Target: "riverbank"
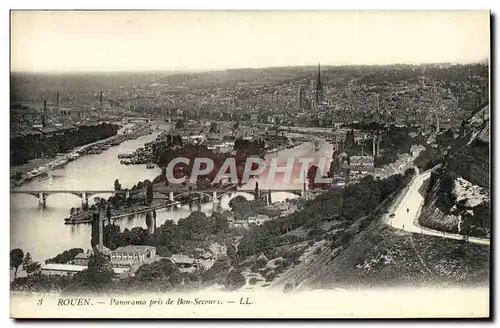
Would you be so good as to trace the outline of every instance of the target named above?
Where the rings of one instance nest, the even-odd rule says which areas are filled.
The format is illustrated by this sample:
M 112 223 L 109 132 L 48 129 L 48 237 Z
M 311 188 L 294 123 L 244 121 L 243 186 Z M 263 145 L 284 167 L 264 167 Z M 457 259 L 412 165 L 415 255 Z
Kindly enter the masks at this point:
M 58 154 L 57 156 L 49 158 L 35 159 L 25 164 L 18 166 L 11 166 L 10 171 L 11 180 L 10 183 L 11 188 L 20 186 L 38 177 L 50 175 L 50 171 L 63 166 L 75 159 L 81 155 L 85 155 L 88 149 L 100 145 L 106 145 L 106 147 L 119 146 L 123 141 L 132 140 L 151 132 L 150 126 L 146 124 L 138 126 L 136 129 L 126 134 L 119 134 L 87 144 L 82 146 L 76 147 L 67 153 L 63 154 Z
M 166 208 L 180 205 L 182 203 L 178 201 L 174 201 L 153 206 L 144 206 L 146 207 L 141 206 L 134 208 L 131 212 L 127 212 L 120 214 L 111 216 L 111 220 L 119 219 L 141 214 L 147 213 L 152 211 Z M 91 211 L 86 211 L 74 216 L 75 217 L 65 218 L 65 224 L 86 224 L 92 222 L 91 215 Z M 109 219 L 105 216 L 104 220 L 106 221 Z
M 12 194 L 10 198 L 10 215 L 11 219 L 10 240 L 11 249 L 18 248 L 29 251 L 32 256 L 33 260 L 41 262 L 65 250 L 77 247 L 84 249 L 89 248 L 91 229 L 91 225 L 85 224 L 76 225 L 64 224 L 64 219 L 68 217 L 71 208 L 81 207 L 81 198 L 71 194 L 56 194 L 48 196 L 46 208 L 40 208 L 36 197 L 25 194 Z M 60 176 L 42 181 L 35 179 L 18 188 L 29 190 L 74 190 L 76 185 L 80 190 L 105 190 L 112 189 L 114 181 L 118 179 L 122 187 L 130 189 L 140 181 L 148 180 L 153 181 L 161 172 L 160 168 L 148 169 L 143 165 L 121 165 L 116 157 L 120 153 L 129 153 L 154 139 L 154 135 L 146 135 L 136 140 L 130 140 L 97 155 L 87 156 L 81 156 L 65 165 Z M 257 180 L 261 189 L 282 189 L 290 187 L 279 182 L 255 179 L 251 179 L 248 185 L 241 188 L 242 193 L 235 191 L 231 197 L 227 194 L 220 197 L 220 205 L 223 210 L 230 209 L 228 202 L 236 195 L 241 195 L 249 200 L 253 199 L 252 191 Z M 282 158 L 312 156 L 330 156 L 331 146 L 321 148 L 325 153 L 316 154 L 310 143 L 307 142 L 300 146 L 273 154 L 266 155 L 266 158 Z M 192 211 L 198 209 L 198 205 L 194 203 L 191 209 L 186 205 L 181 205 L 174 211 L 163 209 L 157 211 L 156 222 L 158 226 L 169 220 L 176 222 L 181 219 L 189 216 Z M 121 230 L 137 227 L 147 228 L 145 214 L 131 215 L 127 212 L 127 217 L 116 220 L 115 224 L 119 226 Z M 272 194 L 273 202 L 295 197 L 295 195 L 285 192 Z M 213 204 L 209 202 L 201 205 L 201 211 L 208 214 L 213 210 Z M 161 124 L 160 129 L 165 130 L 171 127 L 167 124 Z M 93 197 L 89 197 L 90 205 L 94 204 Z M 39 233 L 46 230 L 50 235 Z

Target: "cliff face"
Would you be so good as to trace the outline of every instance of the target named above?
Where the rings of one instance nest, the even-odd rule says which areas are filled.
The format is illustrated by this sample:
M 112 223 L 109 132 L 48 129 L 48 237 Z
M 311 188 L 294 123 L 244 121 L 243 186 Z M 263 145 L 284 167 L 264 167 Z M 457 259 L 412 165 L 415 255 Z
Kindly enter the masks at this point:
M 490 231 L 490 198 L 489 193 L 490 181 L 489 104 L 480 108 L 467 120 L 463 122 L 460 132 L 456 137 L 457 141 L 445 157 L 442 168 L 433 172 L 427 191 L 426 202 L 419 220 L 422 225 L 433 229 L 482 237 L 489 235 Z

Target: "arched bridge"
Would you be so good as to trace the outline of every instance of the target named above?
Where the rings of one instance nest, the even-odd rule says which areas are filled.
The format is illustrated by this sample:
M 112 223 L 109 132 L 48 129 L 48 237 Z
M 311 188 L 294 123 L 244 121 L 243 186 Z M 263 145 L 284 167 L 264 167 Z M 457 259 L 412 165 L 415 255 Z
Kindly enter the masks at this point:
M 45 206 L 47 197 L 56 194 L 70 194 L 75 195 L 81 198 L 83 206 L 88 206 L 88 198 L 100 194 L 119 194 L 123 195 L 127 198 L 134 194 L 145 193 L 146 189 L 134 190 L 106 190 L 101 190 L 11 190 L 11 194 L 28 194 L 37 197 L 40 205 Z M 195 194 L 208 196 L 214 200 L 219 198 L 224 194 L 236 192 L 241 192 L 255 195 L 256 190 L 248 189 L 237 189 L 235 185 L 225 188 L 197 189 L 161 188 L 154 188 L 152 192 L 168 196 L 168 201 L 174 201 L 185 195 Z M 295 194 L 299 196 L 304 196 L 305 190 L 301 189 L 256 189 L 260 196 L 275 192 L 287 192 Z M 161 198 L 153 196 L 153 200 Z M 314 193 L 315 191 L 309 191 Z

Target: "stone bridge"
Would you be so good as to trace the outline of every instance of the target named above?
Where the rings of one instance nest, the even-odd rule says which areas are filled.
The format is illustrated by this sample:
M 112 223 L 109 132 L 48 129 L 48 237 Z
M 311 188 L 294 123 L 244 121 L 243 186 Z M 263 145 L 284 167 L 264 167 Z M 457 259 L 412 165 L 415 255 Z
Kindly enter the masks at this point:
M 259 195 L 269 195 L 274 192 L 288 192 L 303 197 L 306 191 L 302 189 L 259 189 L 258 186 L 254 190 L 250 189 L 237 189 L 235 185 L 232 186 L 224 188 L 198 189 L 161 188 L 154 188 L 152 192 L 168 196 L 168 201 L 174 201 L 182 196 L 194 194 L 203 195 L 207 196 L 213 200 L 220 198 L 224 194 L 237 192 L 242 193 L 247 193 L 255 196 L 256 192 Z M 40 206 L 45 206 L 47 197 L 56 194 L 72 194 L 82 199 L 82 206 L 88 206 L 88 198 L 100 194 L 111 194 L 115 195 L 119 194 L 123 195 L 127 198 L 134 194 L 145 193 L 147 189 L 133 190 L 101 190 L 11 190 L 11 194 L 28 194 L 38 198 Z M 314 193 L 315 191 L 309 191 Z

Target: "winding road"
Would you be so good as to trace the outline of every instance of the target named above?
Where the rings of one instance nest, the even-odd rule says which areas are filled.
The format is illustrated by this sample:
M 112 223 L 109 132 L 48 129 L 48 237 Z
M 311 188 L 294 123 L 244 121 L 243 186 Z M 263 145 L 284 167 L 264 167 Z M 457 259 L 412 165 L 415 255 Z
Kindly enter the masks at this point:
M 396 208 L 388 213 L 383 218 L 384 222 L 395 228 L 413 233 L 417 233 L 451 239 L 463 240 L 464 236 L 462 235 L 434 230 L 418 225 L 418 220 L 424 201 L 424 197 L 420 194 L 419 190 L 425 180 L 429 178 L 431 174 L 430 170 L 422 173 L 417 173 L 417 174 L 406 189 L 405 193 L 395 202 Z M 469 242 L 477 244 L 490 245 L 490 238 L 468 237 L 467 238 Z M 391 214 L 395 215 L 391 218 Z

